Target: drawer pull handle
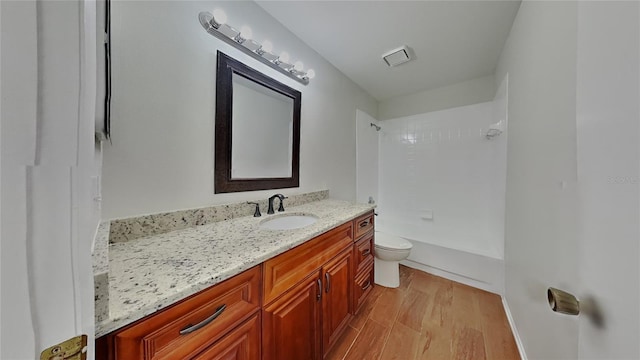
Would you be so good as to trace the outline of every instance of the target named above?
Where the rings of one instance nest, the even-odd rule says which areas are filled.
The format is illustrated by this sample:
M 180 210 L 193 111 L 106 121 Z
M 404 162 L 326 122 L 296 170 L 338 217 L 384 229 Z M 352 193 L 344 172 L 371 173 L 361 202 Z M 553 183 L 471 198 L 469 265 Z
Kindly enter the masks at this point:
M 362 257 L 367 256 L 371 254 L 371 250 L 372 249 L 368 248 L 362 251 L 362 256 L 364 256 Z
M 317 295 L 316 297 L 318 301 L 321 299 L 322 293 L 322 284 L 321 279 L 317 279 L 317 284 L 318 288 Z
M 195 325 L 190 325 L 179 331 L 180 335 L 186 335 L 202 328 L 207 325 L 213 321 L 223 313 L 226 308 L 226 304 L 223 304 L 217 308 L 213 315 L 212 315 L 201 322 Z
M 329 273 L 325 273 L 325 277 L 326 283 L 325 291 L 327 294 L 330 290 L 330 275 Z
M 368 219 L 366 220 L 361 222 L 359 225 L 360 228 L 363 228 L 369 225 L 369 221 Z
M 370 287 L 371 283 L 370 279 L 368 279 L 366 283 L 362 286 L 362 290 L 364 291 L 368 289 Z

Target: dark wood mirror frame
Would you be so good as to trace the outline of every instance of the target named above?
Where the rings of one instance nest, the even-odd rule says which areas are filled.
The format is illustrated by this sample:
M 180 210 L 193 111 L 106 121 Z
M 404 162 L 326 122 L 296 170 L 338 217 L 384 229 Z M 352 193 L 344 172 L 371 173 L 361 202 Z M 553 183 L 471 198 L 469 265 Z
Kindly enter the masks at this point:
M 281 83 L 234 59 L 218 50 L 217 56 L 216 97 L 215 134 L 215 158 L 214 193 L 223 193 L 262 190 L 299 187 L 300 121 L 301 99 L 300 92 Z M 293 117 L 292 166 L 291 177 L 275 178 L 265 178 L 233 179 L 231 174 L 232 136 L 233 85 L 232 79 L 234 73 L 293 99 Z

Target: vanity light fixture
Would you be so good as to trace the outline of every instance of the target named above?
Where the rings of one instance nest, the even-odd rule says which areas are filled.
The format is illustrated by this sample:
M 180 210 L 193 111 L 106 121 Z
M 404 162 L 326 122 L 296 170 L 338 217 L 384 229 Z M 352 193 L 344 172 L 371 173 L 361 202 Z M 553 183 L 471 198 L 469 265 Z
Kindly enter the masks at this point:
M 226 24 L 227 19 L 227 15 L 226 14 L 223 10 L 219 9 L 215 9 L 212 14 L 211 25 L 215 27 L 217 29 L 220 25 L 225 24 Z
M 284 63 L 288 62 L 290 58 L 289 54 L 285 51 L 283 51 L 280 55 L 278 61 L 280 62 L 284 62 Z
M 235 39 L 240 33 L 238 30 L 230 26 L 225 24 L 221 24 L 219 28 L 216 29 L 218 32 L 227 37 L 231 39 Z
M 252 31 L 249 26 L 242 26 L 239 31 L 226 23 L 227 19 L 226 13 L 220 9 L 215 9 L 213 13 L 207 12 L 200 12 L 199 16 L 199 20 L 201 24 L 208 33 L 229 44 L 276 70 L 296 80 L 305 85 L 309 84 L 309 80 L 315 77 L 315 71 L 311 69 L 304 71 L 302 62 L 298 61 L 293 64 L 289 63 L 290 57 L 286 51 L 278 55 L 273 54 L 273 46 L 271 42 L 266 40 L 260 44 L 254 40 Z
M 247 40 L 248 40 L 252 39 L 253 33 L 252 34 L 252 30 L 249 26 L 245 25 L 242 27 L 241 27 L 240 31 L 243 37 Z

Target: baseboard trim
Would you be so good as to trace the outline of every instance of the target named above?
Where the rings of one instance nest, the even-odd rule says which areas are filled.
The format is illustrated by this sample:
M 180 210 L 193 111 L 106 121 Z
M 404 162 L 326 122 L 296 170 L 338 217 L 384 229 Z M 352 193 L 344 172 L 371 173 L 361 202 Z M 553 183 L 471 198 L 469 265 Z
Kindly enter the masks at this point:
M 522 341 L 520 337 L 516 327 L 509 307 L 505 297 L 502 295 L 502 302 L 504 310 L 506 315 L 512 332 L 519 352 L 522 360 L 527 360 L 527 358 Z
M 468 277 L 442 269 L 420 263 L 410 260 L 404 260 L 400 263 L 411 268 L 419 270 L 456 282 L 493 293 L 500 295 L 502 295 L 500 289 L 496 289 L 494 285 Z

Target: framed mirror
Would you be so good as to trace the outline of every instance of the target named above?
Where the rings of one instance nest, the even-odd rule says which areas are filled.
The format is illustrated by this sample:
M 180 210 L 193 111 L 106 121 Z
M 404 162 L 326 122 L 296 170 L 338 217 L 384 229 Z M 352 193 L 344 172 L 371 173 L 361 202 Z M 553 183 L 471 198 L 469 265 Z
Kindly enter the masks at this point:
M 300 114 L 301 106 L 301 93 L 218 51 L 217 58 L 215 136 L 215 162 L 214 193 L 221 193 L 299 187 Z

